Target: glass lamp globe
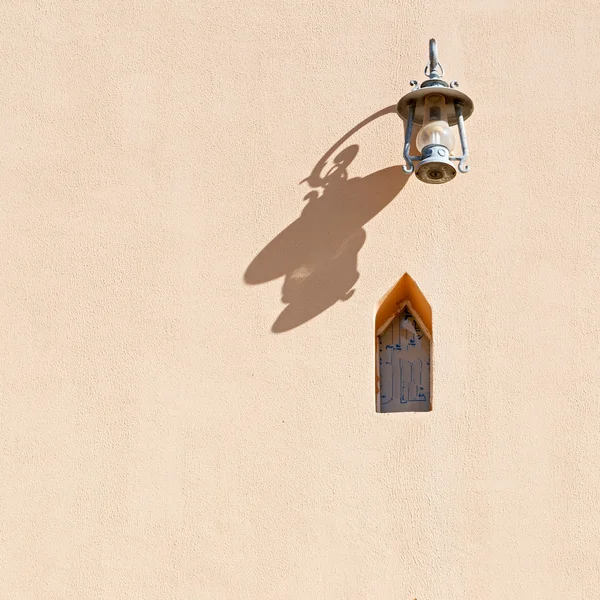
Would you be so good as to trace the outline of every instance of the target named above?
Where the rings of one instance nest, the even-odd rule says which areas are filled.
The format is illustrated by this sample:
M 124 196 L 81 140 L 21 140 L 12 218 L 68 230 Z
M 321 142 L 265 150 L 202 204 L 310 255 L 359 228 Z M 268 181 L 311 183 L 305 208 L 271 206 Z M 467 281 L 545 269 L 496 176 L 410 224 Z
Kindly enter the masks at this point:
M 450 153 L 453 151 L 456 143 L 455 135 L 448 123 L 447 116 L 447 110 L 445 98 L 440 95 L 434 94 L 426 97 L 424 101 L 424 125 L 420 130 L 415 140 L 417 148 L 420 152 L 427 146 L 432 144 L 445 146 Z

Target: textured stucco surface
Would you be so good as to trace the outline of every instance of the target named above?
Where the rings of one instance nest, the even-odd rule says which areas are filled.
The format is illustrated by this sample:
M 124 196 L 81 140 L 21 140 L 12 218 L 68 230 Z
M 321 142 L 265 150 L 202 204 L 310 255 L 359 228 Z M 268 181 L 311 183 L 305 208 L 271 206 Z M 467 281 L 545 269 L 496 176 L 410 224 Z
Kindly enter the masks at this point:
M 600 598 L 600 367 L 600 168 L 599 121 L 600 9 L 595 1 L 568 0 L 276 2 L 193 0 L 108 2 L 7 0 L 0 5 L 0 110 L 1 402 L 0 597 L 8 599 L 230 599 L 419 600 Z M 428 37 L 437 36 L 442 64 L 477 104 L 468 125 L 472 171 L 444 186 L 427 186 L 400 174 L 402 122 L 384 109 L 397 101 L 426 65 Z M 435 331 L 433 412 L 377 415 L 374 398 L 374 316 L 379 300 L 406 271 L 412 275 L 432 306 Z M 321 162 L 331 145 L 382 110 Z M 319 185 L 342 150 L 326 189 Z

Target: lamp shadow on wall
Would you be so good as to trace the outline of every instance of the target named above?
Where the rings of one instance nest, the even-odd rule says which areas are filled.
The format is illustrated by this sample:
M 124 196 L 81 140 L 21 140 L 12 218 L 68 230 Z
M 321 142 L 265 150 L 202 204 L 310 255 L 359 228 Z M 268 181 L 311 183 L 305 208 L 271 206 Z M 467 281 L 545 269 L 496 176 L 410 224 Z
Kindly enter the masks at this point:
M 261 284 L 284 276 L 281 300 L 286 305 L 271 327 L 273 333 L 282 333 L 293 329 L 317 316 L 340 301 L 347 301 L 352 297 L 359 275 L 357 267 L 358 254 L 367 239 L 363 226 L 388 205 L 401 191 L 408 179 L 400 166 L 389 167 L 362 177 L 350 177 L 348 169 L 360 149 L 356 144 L 349 145 L 338 151 L 352 135 L 376 119 L 395 112 L 395 106 L 390 106 L 375 113 L 354 127 L 335 143 L 316 164 L 309 176 L 299 184 L 307 183 L 312 189 L 304 198 L 307 203 L 299 217 L 275 237 L 251 262 L 244 275 L 244 281 L 251 285 Z

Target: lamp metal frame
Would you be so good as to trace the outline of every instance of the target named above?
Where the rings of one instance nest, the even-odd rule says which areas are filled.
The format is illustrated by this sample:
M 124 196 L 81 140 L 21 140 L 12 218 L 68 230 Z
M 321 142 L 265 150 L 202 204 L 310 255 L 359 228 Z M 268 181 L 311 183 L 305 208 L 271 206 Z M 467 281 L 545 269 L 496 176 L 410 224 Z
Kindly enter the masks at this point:
M 431 39 L 429 45 L 429 61 L 424 71 L 428 79 L 419 85 L 418 80 L 411 80 L 412 90 L 400 99 L 397 105 L 397 111 L 400 117 L 406 121 L 403 155 L 406 163 L 403 167 L 404 173 L 411 174 L 415 169 L 414 163 L 423 161 L 437 153 L 443 161 L 458 161 L 458 170 L 462 173 L 469 172 L 470 166 L 465 164 L 469 156 L 464 121 L 471 116 L 474 108 L 473 101 L 464 93 L 456 89 L 459 85 L 457 81 L 453 80 L 449 83 L 443 80 L 444 70 L 438 59 L 437 43 L 435 39 Z M 462 154 L 458 156 L 451 155 L 449 149 L 441 145 L 432 145 L 424 147 L 421 155 L 414 156 L 410 154 L 410 147 L 412 136 L 413 124 L 422 125 L 425 117 L 424 104 L 425 97 L 432 94 L 440 95 L 445 98 L 448 114 L 448 122 L 450 126 L 457 125 L 461 144 Z

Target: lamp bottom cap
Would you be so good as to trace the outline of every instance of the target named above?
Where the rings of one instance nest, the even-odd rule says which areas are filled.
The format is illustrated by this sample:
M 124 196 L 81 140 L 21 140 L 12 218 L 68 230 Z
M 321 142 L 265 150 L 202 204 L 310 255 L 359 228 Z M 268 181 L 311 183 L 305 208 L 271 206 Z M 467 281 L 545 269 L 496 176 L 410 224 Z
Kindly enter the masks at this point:
M 415 174 L 417 178 L 425 183 L 436 184 L 440 184 L 445 183 L 451 180 L 455 177 L 457 172 L 455 167 L 448 162 L 442 162 L 432 161 L 430 162 L 423 162 L 417 169 Z

